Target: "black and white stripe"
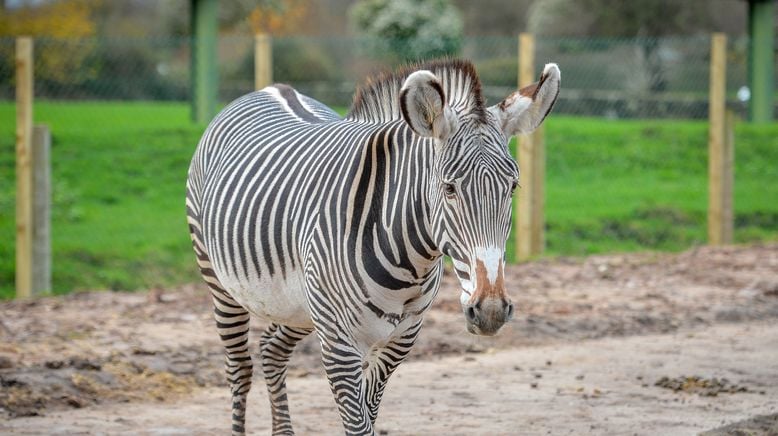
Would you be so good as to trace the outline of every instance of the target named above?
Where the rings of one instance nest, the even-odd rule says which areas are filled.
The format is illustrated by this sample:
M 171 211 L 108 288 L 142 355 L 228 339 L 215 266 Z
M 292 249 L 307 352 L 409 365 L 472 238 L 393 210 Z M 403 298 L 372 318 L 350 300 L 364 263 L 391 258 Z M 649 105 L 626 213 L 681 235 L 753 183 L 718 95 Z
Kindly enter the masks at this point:
M 510 225 L 511 190 L 518 178 L 518 168 L 508 152 L 500 114 L 483 106 L 478 79 L 471 64 L 460 61 L 442 61 L 380 77 L 359 91 L 349 115 L 343 119 L 325 106 L 285 85 L 275 85 L 236 100 L 219 114 L 204 133 L 190 166 L 186 200 L 189 228 L 201 273 L 212 292 L 217 329 L 226 350 L 227 372 L 233 395 L 232 433 L 244 434 L 246 397 L 251 385 L 252 365 L 248 349 L 249 313 L 273 322 L 260 341 L 261 366 L 269 390 L 274 434 L 292 433 L 285 383 L 287 362 L 297 342 L 315 330 L 322 346 L 322 358 L 347 434 L 372 434 L 383 390 L 390 375 L 407 356 L 421 328 L 423 315 L 437 292 L 442 272 L 441 255 L 450 255 L 463 282 L 472 281 L 477 247 L 504 247 Z M 429 118 L 429 132 L 439 131 L 434 107 L 406 108 L 406 104 L 425 104 L 425 95 L 403 87 L 415 69 L 429 70 L 447 112 L 457 117 L 445 139 L 419 135 L 422 121 L 404 119 L 403 111 Z M 411 91 L 409 103 L 399 94 Z

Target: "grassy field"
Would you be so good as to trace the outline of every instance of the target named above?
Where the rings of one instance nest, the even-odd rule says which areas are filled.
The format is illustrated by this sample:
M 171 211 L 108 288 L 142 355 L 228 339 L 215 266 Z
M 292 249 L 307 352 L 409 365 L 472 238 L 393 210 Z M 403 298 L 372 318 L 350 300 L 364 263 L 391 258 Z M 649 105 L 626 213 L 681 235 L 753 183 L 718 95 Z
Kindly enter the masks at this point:
M 190 123 L 186 104 L 109 103 L 40 103 L 35 107 L 35 121 L 49 124 L 52 130 L 54 291 L 60 293 L 83 289 L 133 289 L 198 280 L 184 219 L 184 187 L 188 163 L 204 126 Z M 547 254 L 552 255 L 579 255 L 604 252 L 644 250 L 680 250 L 705 241 L 707 125 L 703 122 L 673 121 L 618 121 L 551 116 L 547 122 Z M 738 125 L 736 136 L 736 241 L 778 240 L 778 122 L 767 126 Z M 14 105 L 0 102 L 0 242 L 0 298 L 13 295 L 14 231 Z

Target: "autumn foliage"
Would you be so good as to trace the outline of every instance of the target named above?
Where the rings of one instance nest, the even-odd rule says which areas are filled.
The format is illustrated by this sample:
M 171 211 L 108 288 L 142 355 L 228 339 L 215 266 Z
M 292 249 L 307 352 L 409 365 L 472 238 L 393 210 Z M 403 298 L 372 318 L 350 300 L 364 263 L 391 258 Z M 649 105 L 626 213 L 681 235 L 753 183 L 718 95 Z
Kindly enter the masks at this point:
M 287 0 L 282 2 L 264 2 L 253 9 L 249 15 L 248 19 L 250 26 L 254 33 L 267 33 L 275 35 L 285 35 L 295 33 L 299 33 L 301 23 L 307 15 L 310 6 L 308 1 L 304 0 Z
M 30 36 L 39 38 L 34 48 L 36 79 L 63 82 L 76 82 L 85 78 L 85 71 L 81 66 L 94 50 L 94 44 L 83 39 L 95 36 L 96 26 L 92 16 L 95 8 L 99 6 L 100 0 L 59 0 L 32 7 L 0 10 L 0 36 Z M 76 70 L 80 74 L 73 74 Z M 52 41 L 55 37 L 58 41 Z

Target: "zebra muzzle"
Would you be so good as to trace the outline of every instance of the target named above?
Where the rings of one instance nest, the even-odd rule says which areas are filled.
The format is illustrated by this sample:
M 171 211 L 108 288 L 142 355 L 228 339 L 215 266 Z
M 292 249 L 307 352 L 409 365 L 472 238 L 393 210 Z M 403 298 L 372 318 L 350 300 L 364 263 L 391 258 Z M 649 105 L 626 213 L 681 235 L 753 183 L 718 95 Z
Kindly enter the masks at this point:
M 468 331 L 473 334 L 489 336 L 496 334 L 501 327 L 512 318 L 514 311 L 513 303 L 503 298 L 487 298 L 468 305 L 464 308 Z

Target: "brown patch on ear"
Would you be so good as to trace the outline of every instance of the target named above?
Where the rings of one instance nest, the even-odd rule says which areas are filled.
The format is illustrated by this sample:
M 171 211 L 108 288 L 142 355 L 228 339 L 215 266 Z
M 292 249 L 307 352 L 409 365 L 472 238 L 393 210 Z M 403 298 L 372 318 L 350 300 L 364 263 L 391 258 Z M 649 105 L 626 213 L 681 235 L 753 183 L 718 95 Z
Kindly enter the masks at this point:
M 518 93 L 520 96 L 531 98 L 533 102 L 537 99 L 537 95 L 545 81 L 547 80 L 549 74 L 541 74 L 539 81 L 533 84 L 526 86 L 510 96 L 512 97 Z M 537 124 L 539 126 L 545 119 L 550 113 L 553 108 L 561 89 L 557 89 L 556 95 L 554 95 L 552 102 Z M 504 109 L 502 102 L 500 107 Z M 505 99 L 503 102 L 504 103 L 509 99 Z
M 532 84 L 524 87 L 520 89 L 519 90 L 518 92 L 521 96 L 528 97 L 534 100 L 535 97 L 539 88 L 539 84 L 538 83 L 534 83 Z
M 539 124 L 543 122 L 548 115 L 549 115 L 555 104 L 559 94 L 561 88 L 557 88 L 557 91 L 553 98 L 552 102 L 549 106 L 546 112 L 541 119 Z M 546 74 L 542 75 L 539 82 L 538 83 L 538 89 L 540 89 L 540 87 L 547 78 L 548 76 L 549 75 Z M 534 95 L 533 98 L 534 100 Z
M 483 299 L 490 298 L 505 298 L 506 296 L 504 281 L 504 272 L 502 259 L 499 260 L 497 276 L 493 284 L 488 281 L 486 268 L 483 262 L 479 258 L 476 261 L 476 288 L 469 301 L 470 302 L 482 301 Z
M 538 82 L 529 85 L 522 88 L 518 91 L 522 96 L 531 98 L 533 101 L 536 99 L 537 95 L 543 84 L 548 77 L 548 74 L 542 74 Z
M 499 103 L 499 108 L 504 111 L 507 107 L 511 105 L 516 98 L 520 98 L 520 91 L 513 93 L 507 97 Z

